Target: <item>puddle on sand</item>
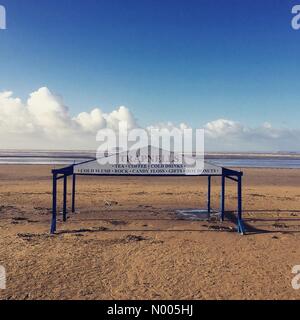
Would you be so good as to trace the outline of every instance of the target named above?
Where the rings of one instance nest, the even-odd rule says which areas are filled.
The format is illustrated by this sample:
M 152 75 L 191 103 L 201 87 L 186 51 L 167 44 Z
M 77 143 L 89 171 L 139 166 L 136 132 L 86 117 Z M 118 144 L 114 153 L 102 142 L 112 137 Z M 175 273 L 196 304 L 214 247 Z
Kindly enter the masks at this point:
M 177 216 L 179 219 L 188 220 L 196 220 L 205 221 L 210 220 L 211 217 L 216 215 L 218 213 L 215 211 L 211 211 L 210 213 L 205 209 L 181 209 L 175 211 Z

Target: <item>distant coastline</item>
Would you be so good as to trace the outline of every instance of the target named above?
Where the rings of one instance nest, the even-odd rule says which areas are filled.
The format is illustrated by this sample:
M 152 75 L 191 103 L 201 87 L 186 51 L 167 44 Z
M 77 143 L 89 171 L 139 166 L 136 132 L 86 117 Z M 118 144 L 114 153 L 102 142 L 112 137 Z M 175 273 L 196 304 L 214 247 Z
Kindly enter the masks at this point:
M 262 153 L 264 152 L 208 152 L 205 156 L 206 160 L 221 166 L 233 167 L 266 168 L 300 168 L 300 153 L 292 152 Z M 87 160 L 95 158 L 95 151 L 84 151 L 60 150 L 56 151 L 44 150 L 0 150 L 0 164 L 39 164 L 58 165 L 78 163 Z
M 49 158 L 47 157 L 56 158 L 68 157 L 73 158 L 82 158 L 89 159 L 95 158 L 96 150 L 16 150 L 0 149 L 0 158 L 9 157 L 34 157 Z M 281 159 L 285 158 L 292 159 L 300 159 L 300 152 L 237 152 L 207 152 L 204 156 L 208 159 L 223 158 L 232 159 L 237 158 L 241 159 L 258 158 L 273 158 Z

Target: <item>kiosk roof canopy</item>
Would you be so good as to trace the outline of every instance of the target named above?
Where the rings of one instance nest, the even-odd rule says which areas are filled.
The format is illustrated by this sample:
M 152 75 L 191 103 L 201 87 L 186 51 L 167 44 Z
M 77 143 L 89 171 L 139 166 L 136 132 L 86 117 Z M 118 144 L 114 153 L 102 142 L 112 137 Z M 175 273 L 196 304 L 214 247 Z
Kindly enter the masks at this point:
M 200 155 L 196 156 L 189 155 L 184 159 L 193 160 L 200 160 L 195 163 L 186 163 L 180 160 L 180 155 L 160 150 L 158 159 L 156 158 L 157 152 L 150 155 L 142 152 L 145 151 L 140 149 L 133 152 L 122 153 L 107 155 L 101 158 L 88 161 L 76 164 L 63 168 L 52 170 L 53 178 L 52 209 L 51 234 L 55 234 L 57 219 L 57 181 L 63 179 L 63 221 L 67 221 L 67 180 L 68 176 L 72 176 L 72 212 L 75 212 L 75 193 L 76 175 L 83 175 L 108 176 L 187 176 L 191 175 L 204 176 L 208 176 L 208 213 L 211 209 L 210 203 L 211 189 L 211 176 L 221 176 L 221 208 L 220 217 L 223 222 L 225 214 L 225 182 L 226 178 L 237 182 L 237 197 L 238 201 L 237 220 L 237 231 L 244 234 L 244 229 L 242 219 L 242 172 L 237 171 L 217 166 L 213 164 L 203 161 L 203 156 Z M 169 160 L 163 159 L 162 155 L 169 154 Z M 125 161 L 119 159 L 125 155 Z M 142 158 L 143 154 L 148 156 Z
M 73 165 L 73 174 L 83 175 L 124 176 L 134 175 L 137 176 L 187 176 L 191 175 L 198 176 L 220 176 L 226 174 L 224 171 L 226 171 L 228 175 L 237 175 L 239 172 L 227 169 L 210 163 L 205 161 L 203 155 L 187 155 L 183 156 L 182 154 L 152 147 L 147 147 L 131 151 L 107 154 L 104 156 L 96 159 Z

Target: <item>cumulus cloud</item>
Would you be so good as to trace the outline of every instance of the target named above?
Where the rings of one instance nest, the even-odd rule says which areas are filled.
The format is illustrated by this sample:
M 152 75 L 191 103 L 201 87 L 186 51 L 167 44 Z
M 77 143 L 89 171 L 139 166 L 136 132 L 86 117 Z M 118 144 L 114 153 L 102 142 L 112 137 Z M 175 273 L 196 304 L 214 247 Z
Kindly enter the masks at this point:
M 36 126 L 44 130 L 47 135 L 50 135 L 54 133 L 53 130 L 54 128 L 60 132 L 68 131 L 72 124 L 69 116 L 68 109 L 63 103 L 62 99 L 58 96 L 54 95 L 48 88 L 43 87 L 35 92 L 31 93 L 26 106 L 24 106 L 25 111 L 27 111 L 33 122 Z
M 154 125 L 151 125 L 146 128 L 149 130 L 156 129 L 161 130 L 168 129 L 166 130 L 172 131 L 174 129 L 180 129 L 178 130 L 183 131 L 185 129 L 190 129 L 191 127 L 184 123 L 179 123 L 181 124 L 177 125 L 171 122 L 161 122 Z
M 229 151 L 267 151 L 271 152 L 284 151 L 300 151 L 300 129 L 274 128 L 270 123 L 266 122 L 260 126 L 252 128 L 235 121 L 223 119 L 219 119 L 208 123 L 204 126 L 206 139 L 205 138 L 206 145 L 206 149 L 210 150 Z
M 129 129 L 137 127 L 136 121 L 130 110 L 123 106 L 120 107 L 110 113 L 103 113 L 100 108 L 95 108 L 90 112 L 83 112 L 74 117 L 70 116 L 69 109 L 64 103 L 61 97 L 52 93 L 48 88 L 44 87 L 30 94 L 28 100 L 24 103 L 18 98 L 14 98 L 12 92 L 4 92 L 0 93 L 0 148 L 12 148 L 75 149 L 93 149 L 96 145 L 96 134 L 98 130 L 108 128 L 115 130 L 120 126 L 127 124 Z
M 97 148 L 96 137 L 98 130 L 107 128 L 115 130 L 126 127 L 130 129 L 139 128 L 137 121 L 128 108 L 121 106 L 109 113 L 105 113 L 98 107 L 89 112 L 83 112 L 74 117 L 70 115 L 69 109 L 64 103 L 62 97 L 54 94 L 47 88 L 43 87 L 30 94 L 28 99 L 25 103 L 19 98 L 14 97 L 13 93 L 9 91 L 0 93 L 0 148 L 5 149 L 93 149 Z M 199 127 L 205 128 L 205 140 L 206 150 L 213 151 L 300 151 L 300 130 L 290 129 L 274 128 L 270 123 L 266 122 L 255 128 L 249 127 L 235 121 L 227 119 L 217 119 L 202 126 L 199 118 Z M 190 128 L 189 124 L 181 123 L 177 125 L 169 122 L 150 125 L 145 129 L 164 129 L 171 130 L 176 128 L 182 130 Z
M 97 108 L 93 109 L 90 113 L 86 112 L 83 112 L 73 119 L 82 129 L 83 131 L 88 132 L 94 132 L 98 129 L 102 129 L 106 127 L 107 123 L 101 110 Z
M 118 131 L 119 127 L 123 127 L 127 126 L 129 130 L 137 127 L 136 121 L 131 112 L 126 107 L 122 106 L 115 110 L 109 114 L 104 113 L 98 108 L 96 108 L 89 113 L 87 112 L 83 112 L 73 119 L 79 126 L 84 132 L 94 133 L 101 129 L 109 128 Z
M 231 137 L 242 134 L 243 133 L 245 129 L 240 123 L 229 120 L 223 119 L 220 119 L 213 121 L 206 124 L 204 128 L 206 131 L 208 136 L 212 138 L 219 138 L 224 136 Z

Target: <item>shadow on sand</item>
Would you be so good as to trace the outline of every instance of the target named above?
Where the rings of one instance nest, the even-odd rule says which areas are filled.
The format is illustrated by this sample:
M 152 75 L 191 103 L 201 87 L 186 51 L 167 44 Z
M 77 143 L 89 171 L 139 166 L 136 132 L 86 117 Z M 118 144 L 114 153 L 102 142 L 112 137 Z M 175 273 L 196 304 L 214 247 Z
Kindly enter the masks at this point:
M 265 219 L 261 218 L 249 218 L 243 219 L 244 224 L 246 232 L 246 235 L 263 234 L 265 234 L 270 233 L 268 234 L 279 233 L 292 234 L 299 233 L 300 231 L 294 230 L 270 230 L 266 229 L 258 228 L 248 223 L 249 221 L 252 222 L 274 222 L 274 227 L 277 222 L 277 224 L 281 222 L 288 221 L 300 221 L 300 219 L 294 218 L 282 218 L 274 217 L 273 219 L 269 218 Z M 225 216 L 231 222 L 236 224 L 236 220 L 237 220 L 236 216 L 233 211 L 227 211 Z M 294 210 L 293 211 L 281 210 L 273 210 L 269 211 L 263 210 L 257 210 L 255 211 L 252 210 L 247 212 L 279 212 L 277 211 L 284 212 L 298 212 Z
M 146 219 L 138 218 L 126 218 L 124 222 L 122 219 L 112 219 L 98 218 L 89 219 L 89 218 L 84 221 L 102 221 L 110 223 L 113 225 L 126 225 L 128 221 L 145 221 L 145 229 L 110 229 L 106 227 L 100 226 L 102 227 L 83 228 L 70 230 L 65 230 L 57 231 L 55 235 L 72 234 L 88 233 L 107 232 L 232 232 L 236 232 L 236 228 L 229 227 L 221 224 L 212 224 L 208 221 L 202 221 L 201 226 L 206 228 L 204 229 L 186 229 L 188 228 L 180 229 L 147 229 L 146 221 L 191 221 L 191 220 L 164 218 L 161 219 L 157 218 L 150 218 Z M 274 219 L 266 218 L 268 219 L 256 218 L 248 218 L 244 219 L 244 224 L 246 232 L 245 235 L 266 234 L 270 234 L 281 233 L 290 234 L 299 233 L 300 231 L 294 230 L 270 230 L 256 227 L 248 222 L 274 222 L 274 224 L 286 221 L 300 221 L 300 219 L 294 218 L 280 218 L 274 217 Z M 225 216 L 225 221 L 229 221 L 235 225 L 237 224 L 237 217 L 234 211 L 226 211 Z M 78 222 L 82 221 L 77 219 L 71 222 Z M 268 212 L 264 210 L 256 210 L 259 212 L 263 211 Z M 281 211 L 287 212 L 285 209 Z M 293 210 L 292 213 L 297 211 Z M 279 210 L 273 210 L 277 212 Z

